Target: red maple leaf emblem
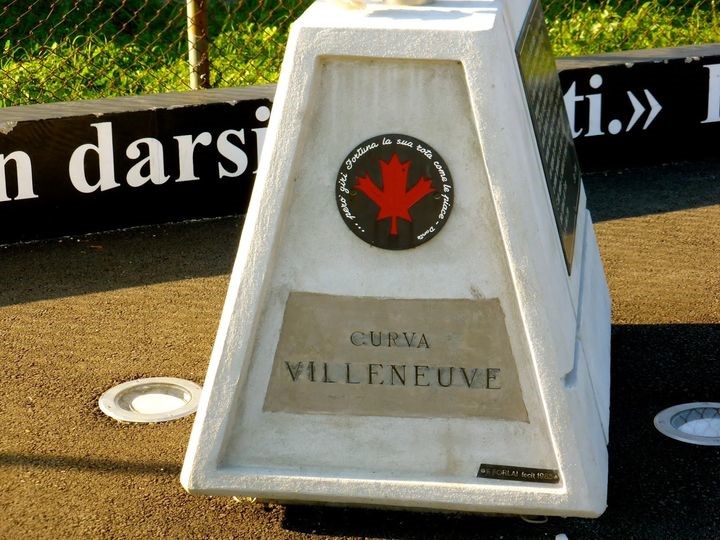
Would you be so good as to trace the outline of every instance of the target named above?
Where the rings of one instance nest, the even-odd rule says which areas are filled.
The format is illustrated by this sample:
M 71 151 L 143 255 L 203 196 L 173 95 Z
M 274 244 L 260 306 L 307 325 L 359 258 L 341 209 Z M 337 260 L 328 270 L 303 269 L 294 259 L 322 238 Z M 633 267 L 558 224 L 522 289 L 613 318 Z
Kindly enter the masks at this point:
M 394 152 L 388 162 L 380 160 L 383 190 L 380 190 L 367 173 L 362 177 L 357 176 L 357 183 L 353 188 L 364 193 L 380 208 L 375 221 L 391 218 L 390 236 L 398 236 L 397 221 L 398 217 L 408 222 L 413 221 L 409 212 L 410 208 L 431 192 L 435 191 L 431 185 L 431 180 L 423 177 L 409 190 L 407 190 L 407 179 L 411 161 L 401 162 Z

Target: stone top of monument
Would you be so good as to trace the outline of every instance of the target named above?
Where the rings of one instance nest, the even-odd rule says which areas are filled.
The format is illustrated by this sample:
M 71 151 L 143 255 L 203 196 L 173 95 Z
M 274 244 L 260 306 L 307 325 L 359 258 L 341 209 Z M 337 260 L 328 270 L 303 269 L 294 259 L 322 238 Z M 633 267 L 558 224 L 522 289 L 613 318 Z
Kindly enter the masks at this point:
M 419 55 L 429 59 L 442 59 L 455 58 L 459 55 L 475 57 L 480 49 L 504 47 L 497 39 L 513 42 L 522 31 L 528 9 L 538 0 L 514 0 L 510 3 L 499 0 L 439 0 L 423 5 L 400 5 L 374 1 L 362 2 L 354 0 L 347 0 L 347 4 L 361 4 L 359 8 L 342 7 L 346 0 L 316 0 L 293 25 L 292 31 L 297 32 L 304 30 L 320 31 L 324 34 L 323 39 L 332 41 L 332 46 L 328 42 L 327 53 L 344 55 L 351 51 L 377 57 L 411 57 Z M 496 32 L 498 26 L 504 27 L 504 31 Z M 376 38 L 368 38 L 372 33 L 378 33 Z
M 508 10 L 513 28 L 522 24 L 524 14 L 531 0 L 521 0 L 508 3 L 503 3 L 496 0 L 440 0 L 419 5 L 404 4 L 397 2 L 365 2 L 353 0 L 319 0 L 312 5 L 298 22 L 302 25 L 347 28 L 383 28 L 412 29 L 425 28 L 429 30 L 480 30 L 492 28 L 496 21 L 496 15 L 501 8 Z M 430 21 L 433 26 L 427 26 Z
M 487 29 L 492 27 L 501 4 L 493 0 L 447 0 L 432 2 L 422 5 L 405 5 L 376 2 L 367 2 L 354 9 L 344 8 L 344 2 L 333 0 L 319 0 L 312 5 L 299 20 L 300 24 L 321 25 L 327 27 L 344 27 L 416 29 L 423 28 L 430 30 L 442 30 L 462 28 Z

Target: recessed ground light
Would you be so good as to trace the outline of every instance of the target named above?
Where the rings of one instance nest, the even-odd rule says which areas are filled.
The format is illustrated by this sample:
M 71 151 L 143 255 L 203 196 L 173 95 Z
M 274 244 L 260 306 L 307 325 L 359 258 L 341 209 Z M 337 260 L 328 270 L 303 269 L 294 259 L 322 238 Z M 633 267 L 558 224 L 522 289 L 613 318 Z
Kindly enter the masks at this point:
M 123 422 L 148 423 L 155 423 L 178 419 L 196 411 L 202 387 L 191 381 L 170 377 L 156 377 L 129 381 L 116 386 L 103 393 L 99 400 L 99 407 L 106 415 Z
M 654 420 L 655 427 L 662 433 L 667 436 L 680 441 L 699 445 L 720 446 L 720 403 L 710 402 L 698 402 L 673 406 L 664 410 L 657 415 Z

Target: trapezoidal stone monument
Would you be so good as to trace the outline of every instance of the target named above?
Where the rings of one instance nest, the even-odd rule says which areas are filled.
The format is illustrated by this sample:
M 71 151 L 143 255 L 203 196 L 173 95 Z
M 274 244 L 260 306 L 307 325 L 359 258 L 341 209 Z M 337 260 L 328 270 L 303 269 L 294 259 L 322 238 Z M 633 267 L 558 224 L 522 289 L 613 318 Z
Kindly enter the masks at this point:
M 369 4 L 363 9 L 345 10 L 331 2 L 315 2 L 292 28 L 265 145 L 203 393 L 181 478 L 191 493 L 252 496 L 267 500 L 523 514 L 599 516 L 606 505 L 611 306 L 539 4 L 530 0 L 449 0 L 416 7 Z

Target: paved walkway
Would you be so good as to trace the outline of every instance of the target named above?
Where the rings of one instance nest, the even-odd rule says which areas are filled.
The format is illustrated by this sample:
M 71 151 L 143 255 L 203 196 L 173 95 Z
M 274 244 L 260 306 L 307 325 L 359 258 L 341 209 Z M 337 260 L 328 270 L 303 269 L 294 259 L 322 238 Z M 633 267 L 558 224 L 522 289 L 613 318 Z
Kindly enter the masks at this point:
M 150 228 L 68 240 L 0 248 L 0 271 L 4 285 L 0 291 L 0 538 L 457 538 L 553 538 L 563 532 L 570 538 L 709 539 L 719 537 L 720 448 L 689 446 L 660 436 L 651 425 L 655 413 L 670 405 L 691 401 L 720 401 L 720 164 L 702 163 L 586 177 L 586 187 L 613 299 L 613 367 L 609 510 L 598 520 L 552 518 L 545 524 L 528 524 L 521 519 L 265 505 L 225 498 L 190 497 L 177 481 L 192 418 L 160 425 L 122 425 L 102 416 L 95 405 L 99 394 L 114 384 L 141 376 L 171 375 L 203 381 L 241 225 L 238 219 Z

